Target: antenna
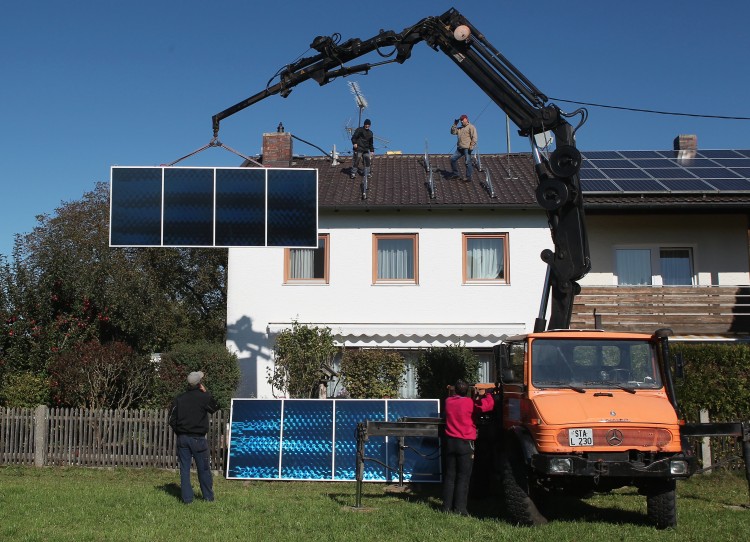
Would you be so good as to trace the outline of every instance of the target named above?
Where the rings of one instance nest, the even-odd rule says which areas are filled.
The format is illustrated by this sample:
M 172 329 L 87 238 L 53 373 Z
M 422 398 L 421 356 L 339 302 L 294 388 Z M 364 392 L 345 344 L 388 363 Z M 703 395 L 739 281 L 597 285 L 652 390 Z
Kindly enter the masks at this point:
M 359 119 L 358 126 L 361 126 L 362 118 L 362 114 L 363 110 L 367 108 L 368 104 L 366 99 L 363 94 L 357 82 L 353 81 L 349 81 L 348 84 L 350 88 L 350 92 L 354 95 L 357 106 L 359 110 Z

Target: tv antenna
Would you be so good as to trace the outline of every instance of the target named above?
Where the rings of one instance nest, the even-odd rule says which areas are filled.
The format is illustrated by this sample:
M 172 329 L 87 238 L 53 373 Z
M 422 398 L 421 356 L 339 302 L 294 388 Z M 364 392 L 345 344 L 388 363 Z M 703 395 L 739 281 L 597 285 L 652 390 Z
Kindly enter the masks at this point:
M 354 95 L 357 106 L 359 110 L 359 119 L 358 126 L 361 126 L 362 118 L 362 114 L 363 110 L 367 108 L 368 104 L 366 99 L 361 90 L 357 82 L 353 81 L 349 81 L 348 84 L 350 88 L 350 92 Z

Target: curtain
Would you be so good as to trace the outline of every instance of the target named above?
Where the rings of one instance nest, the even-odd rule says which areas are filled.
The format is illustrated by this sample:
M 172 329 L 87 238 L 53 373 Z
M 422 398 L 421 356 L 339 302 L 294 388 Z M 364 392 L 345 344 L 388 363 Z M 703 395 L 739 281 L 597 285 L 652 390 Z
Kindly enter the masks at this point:
M 414 244 L 412 239 L 381 239 L 378 239 L 378 266 L 377 277 L 380 279 L 414 279 Z
M 503 253 L 502 240 L 497 238 L 468 238 L 467 243 L 466 266 L 466 275 L 467 279 L 497 279 L 502 278 L 504 264 L 503 259 Z
M 315 249 L 290 249 L 290 279 L 310 279 L 314 278 L 314 271 Z
M 660 259 L 662 280 L 664 285 L 693 285 L 690 253 L 690 249 L 686 248 L 672 248 L 670 249 L 660 249 Z
M 652 285 L 651 260 L 651 251 L 648 249 L 616 249 L 616 268 L 619 285 Z

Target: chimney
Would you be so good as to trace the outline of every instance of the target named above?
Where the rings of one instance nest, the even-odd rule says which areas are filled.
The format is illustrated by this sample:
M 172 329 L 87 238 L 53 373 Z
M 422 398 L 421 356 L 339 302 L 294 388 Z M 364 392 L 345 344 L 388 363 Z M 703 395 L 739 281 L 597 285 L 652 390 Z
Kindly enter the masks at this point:
M 689 134 L 683 134 L 676 137 L 674 141 L 674 149 L 676 152 L 677 161 L 683 166 L 687 166 L 691 165 L 692 161 L 696 156 L 697 150 L 697 135 Z
M 290 167 L 292 159 L 292 139 L 291 134 L 282 131 L 278 131 L 274 133 L 264 133 L 262 147 L 262 161 L 264 166 L 269 167 Z

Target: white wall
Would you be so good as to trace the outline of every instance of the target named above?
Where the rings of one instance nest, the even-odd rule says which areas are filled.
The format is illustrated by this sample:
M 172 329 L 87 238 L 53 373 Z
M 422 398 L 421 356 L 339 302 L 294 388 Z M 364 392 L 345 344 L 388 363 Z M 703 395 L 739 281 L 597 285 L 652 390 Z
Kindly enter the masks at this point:
M 694 267 L 698 280 L 697 285 L 750 285 L 750 264 L 748 260 L 748 222 L 745 214 L 674 215 L 625 215 L 621 216 L 586 215 L 592 262 L 592 271 L 579 283 L 591 286 L 616 285 L 615 268 L 615 248 L 689 247 L 693 250 Z
M 542 212 L 466 210 L 407 213 L 399 212 L 361 212 L 321 214 L 319 232 L 330 234 L 330 284 L 284 284 L 284 249 L 230 249 L 228 277 L 228 345 L 239 355 L 243 377 L 239 396 L 271 397 L 271 390 L 266 381 L 272 358 L 273 335 L 268 333 L 293 321 L 330 326 L 335 334 L 337 328 L 357 327 L 382 329 L 382 335 L 398 335 L 398 329 L 451 329 L 460 334 L 462 329 L 490 329 L 515 333 L 531 330 L 540 303 L 546 267 L 538 256 L 543 248 L 551 248 L 550 234 Z M 462 232 L 508 232 L 510 285 L 462 285 Z M 372 233 L 419 233 L 419 285 L 372 285 Z M 384 346 L 399 347 L 429 343 L 408 343 L 416 339 L 390 337 Z M 461 338 L 469 347 L 472 340 L 482 342 L 480 337 Z

